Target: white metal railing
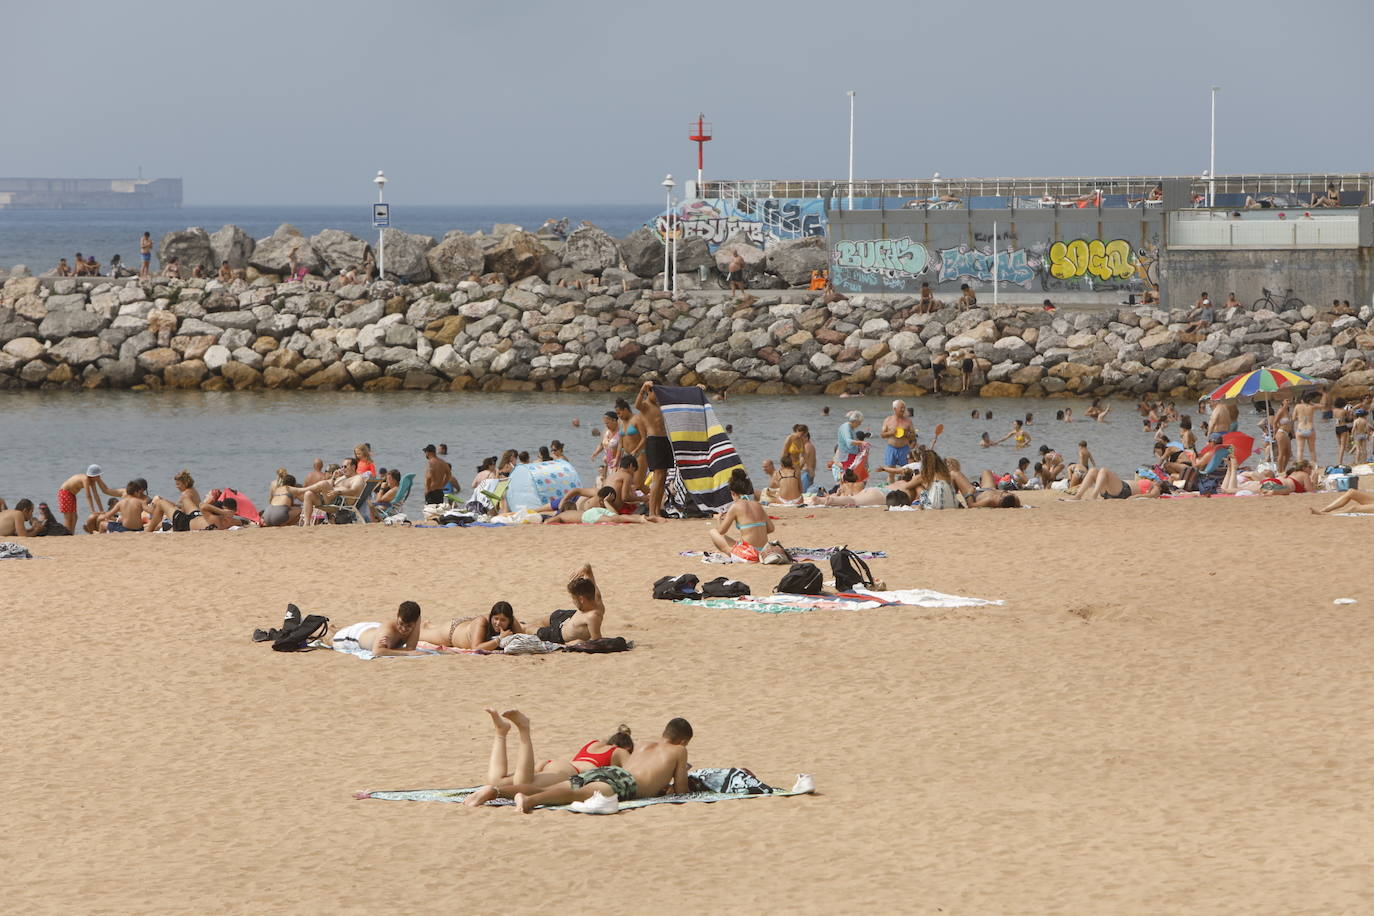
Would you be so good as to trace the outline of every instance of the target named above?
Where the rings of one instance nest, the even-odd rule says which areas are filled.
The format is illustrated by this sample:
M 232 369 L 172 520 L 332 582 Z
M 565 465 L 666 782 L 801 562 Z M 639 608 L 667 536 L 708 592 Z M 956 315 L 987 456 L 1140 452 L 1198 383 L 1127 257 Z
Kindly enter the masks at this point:
M 1261 249 L 1284 248 L 1359 248 L 1359 217 L 1353 214 L 1329 215 L 1307 218 L 1228 219 L 1224 220 L 1200 218 L 1193 214 L 1181 212 L 1169 215 L 1168 248 L 1246 248 Z

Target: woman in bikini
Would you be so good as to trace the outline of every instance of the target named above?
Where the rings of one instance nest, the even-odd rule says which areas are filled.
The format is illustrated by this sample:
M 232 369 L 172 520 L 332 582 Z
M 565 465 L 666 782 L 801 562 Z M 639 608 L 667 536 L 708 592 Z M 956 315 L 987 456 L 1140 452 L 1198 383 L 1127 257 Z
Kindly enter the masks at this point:
M 517 710 L 509 710 L 500 714 L 492 707 L 485 710 L 491 716 L 496 732 L 487 778 L 487 784 L 499 786 L 530 782 L 539 785 L 553 785 L 587 770 L 608 765 L 623 766 L 634 747 L 630 728 L 623 724 L 604 741 L 592 740 L 583 745 L 570 759 L 548 759 L 534 767 L 532 743 L 529 739 L 529 719 Z M 507 755 L 506 738 L 512 724 L 517 727 L 521 741 L 514 771 L 510 768 Z M 522 755 L 529 743 L 529 763 L 532 773 L 521 774 Z
M 525 632 L 520 622 L 516 618 L 510 603 L 497 601 L 486 616 L 456 618 L 446 624 L 440 621 L 424 622 L 420 636 L 422 641 L 444 648 L 490 651 L 499 651 L 501 638 L 514 634 Z
M 615 401 L 615 412 L 620 421 L 621 431 L 620 453 L 633 455 L 638 461 L 637 475 L 635 481 L 636 488 L 643 490 L 647 489 L 646 483 L 648 472 L 648 463 L 644 457 L 646 445 L 644 430 L 645 422 L 642 416 L 634 414 L 627 399 L 621 398 Z
M 602 459 L 598 466 L 597 483 L 604 483 L 609 474 L 618 466 L 622 436 L 619 419 L 614 411 L 608 411 L 602 416 L 605 428 L 590 458 L 595 463 L 599 455 Z
M 1085 411 L 1085 416 L 1089 419 L 1099 422 L 1105 422 L 1107 416 L 1111 409 L 1110 405 L 1105 408 L 1101 407 L 1101 399 L 1094 399 L 1091 404 Z
M 820 496 L 811 504 L 816 506 L 839 507 L 865 507 L 886 505 L 886 490 L 870 487 L 866 487 L 852 468 L 843 471 L 841 481 L 835 494 Z
M 795 460 L 792 453 L 787 453 L 780 458 L 781 467 L 775 476 L 775 491 L 774 496 L 777 501 L 799 504 L 803 493 L 801 478 L 795 466 Z
M 1295 458 L 1300 461 L 1305 458 L 1317 464 L 1315 423 L 1318 410 L 1317 404 L 1321 396 L 1315 392 L 1309 392 L 1292 408 L 1293 428 L 1293 437 L 1295 441 Z
M 1100 498 L 1107 499 L 1126 499 L 1136 494 L 1135 488 L 1130 484 L 1125 482 L 1114 472 L 1106 468 L 1098 467 L 1089 470 L 1084 476 L 1075 494 L 1063 498 L 1063 500 L 1087 500 Z
M 1262 480 L 1260 484 L 1259 496 L 1277 496 L 1312 492 L 1317 489 L 1311 475 L 1312 464 L 1306 460 L 1296 462 L 1288 467 L 1284 474 Z
M 300 512 L 289 489 L 297 485 L 295 478 L 287 472 L 285 468 L 279 468 L 275 479 L 269 489 L 269 506 L 261 515 L 263 527 L 277 527 L 296 524 L 299 520 Z
M 758 562 L 760 551 L 769 543 L 768 535 L 773 532 L 774 526 L 763 506 L 753 499 L 754 487 L 743 468 L 736 468 L 732 474 L 729 486 L 733 499 L 732 505 L 708 528 L 711 542 L 717 550 L 754 562 Z M 735 539 L 726 534 L 732 524 L 736 527 L 739 537 Z

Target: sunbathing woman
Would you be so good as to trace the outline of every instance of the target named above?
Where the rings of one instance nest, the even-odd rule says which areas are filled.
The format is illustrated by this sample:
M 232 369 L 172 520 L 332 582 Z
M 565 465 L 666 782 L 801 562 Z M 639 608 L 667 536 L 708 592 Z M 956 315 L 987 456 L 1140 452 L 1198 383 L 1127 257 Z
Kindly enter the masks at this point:
M 279 468 L 275 479 L 269 489 L 269 507 L 261 514 L 263 527 L 277 527 L 296 524 L 299 520 L 300 514 L 299 509 L 295 507 L 295 500 L 290 491 L 296 484 L 296 479 L 283 468 Z
M 1283 475 L 1264 479 L 1261 483 L 1259 492 L 1261 496 L 1278 496 L 1314 492 L 1317 488 L 1311 476 L 1311 461 L 1301 460 L 1289 466 Z
M 781 502 L 791 503 L 799 505 L 802 497 L 802 489 L 801 478 L 795 466 L 794 458 L 791 453 L 786 453 L 780 458 L 781 467 L 775 476 L 776 486 L 769 489 L 768 494 L 771 498 Z
M 1114 472 L 1106 468 L 1099 467 L 1088 470 L 1074 495 L 1063 497 L 1063 501 L 1098 499 L 1126 499 L 1135 494 L 1135 490 L 1130 484 L 1126 483 Z
M 1331 503 L 1320 509 L 1309 509 L 1313 515 L 1326 515 L 1341 512 L 1351 512 L 1364 514 L 1374 512 L 1374 492 L 1351 489 L 1343 492 Z
M 876 488 L 865 488 L 854 470 L 850 468 L 843 471 L 842 478 L 836 494 L 820 496 L 811 504 L 817 506 L 842 507 L 886 506 L 886 491 Z
M 516 617 L 510 604 L 503 601 L 497 601 L 486 616 L 458 618 L 446 623 L 427 619 L 422 621 L 421 640 L 443 648 L 494 651 L 499 650 L 501 637 L 525 632 Z
M 733 499 L 729 508 L 710 524 L 709 538 L 717 550 L 737 556 L 752 562 L 758 561 L 762 550 L 767 544 L 774 527 L 763 506 L 753 499 L 754 487 L 743 468 L 736 468 L 732 474 L 729 486 Z M 733 524 L 740 534 L 738 540 L 725 534 Z
M 623 766 L 634 746 L 629 727 L 622 724 L 606 741 L 589 740 L 570 760 L 546 760 L 536 767 L 528 717 L 516 709 L 499 714 L 493 707 L 485 711 L 491 716 L 496 732 L 486 780 L 487 785 L 499 786 L 528 783 L 543 786 L 554 785 L 587 770 L 608 765 Z M 517 728 L 519 743 L 514 771 L 509 767 L 506 738 L 512 724 Z

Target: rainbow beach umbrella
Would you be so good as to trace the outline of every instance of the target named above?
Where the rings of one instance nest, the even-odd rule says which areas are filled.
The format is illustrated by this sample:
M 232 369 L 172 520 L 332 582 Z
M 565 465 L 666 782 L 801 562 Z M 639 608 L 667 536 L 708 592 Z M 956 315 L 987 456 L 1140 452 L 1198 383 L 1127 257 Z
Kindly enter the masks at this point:
M 1290 394 L 1297 394 L 1299 389 L 1324 385 L 1324 381 L 1288 369 L 1263 367 L 1236 376 L 1224 382 L 1203 400 L 1216 401 L 1235 399 L 1280 397 Z

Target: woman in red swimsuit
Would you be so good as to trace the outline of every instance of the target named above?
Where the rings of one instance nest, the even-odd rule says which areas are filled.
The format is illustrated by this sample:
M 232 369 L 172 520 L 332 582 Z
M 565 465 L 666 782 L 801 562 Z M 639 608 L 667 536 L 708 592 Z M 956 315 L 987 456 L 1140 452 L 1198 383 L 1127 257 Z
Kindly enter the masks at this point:
M 634 746 L 629 727 L 622 724 L 606 741 L 589 741 L 569 760 L 547 760 L 536 767 L 528 717 L 516 709 L 500 713 L 488 707 L 496 732 L 486 783 L 497 786 L 516 784 L 556 785 L 574 775 L 594 768 L 608 766 L 623 766 Z M 517 729 L 519 742 L 514 770 L 509 767 L 505 738 L 513 725 Z

